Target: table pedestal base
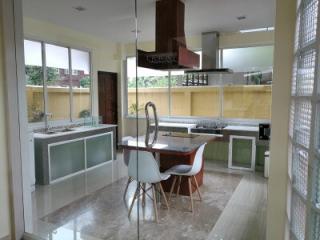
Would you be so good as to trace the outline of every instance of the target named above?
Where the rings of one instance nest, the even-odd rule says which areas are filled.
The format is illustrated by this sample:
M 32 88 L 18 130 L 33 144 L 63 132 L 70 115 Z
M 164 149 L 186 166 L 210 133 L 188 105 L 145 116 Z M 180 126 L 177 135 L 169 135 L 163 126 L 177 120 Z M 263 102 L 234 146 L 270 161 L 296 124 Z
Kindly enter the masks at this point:
M 193 163 L 196 152 L 196 150 L 190 154 L 186 155 L 178 154 L 167 154 L 161 153 L 160 156 L 160 171 L 163 172 L 168 169 L 176 165 L 180 165 L 183 164 L 188 165 L 192 165 Z M 188 181 L 187 177 L 182 177 L 181 181 L 180 190 L 180 194 L 183 195 L 189 196 L 189 192 Z M 162 181 L 162 185 L 164 189 L 165 192 L 170 192 L 171 187 L 173 182 L 173 177 L 171 176 L 168 180 L 164 181 Z M 200 187 L 203 183 L 203 163 L 202 166 L 201 170 L 196 176 L 197 181 Z M 193 177 L 192 180 L 192 192 L 196 192 L 196 182 L 195 184 Z M 173 193 L 177 192 L 178 179 L 175 185 L 174 191 Z

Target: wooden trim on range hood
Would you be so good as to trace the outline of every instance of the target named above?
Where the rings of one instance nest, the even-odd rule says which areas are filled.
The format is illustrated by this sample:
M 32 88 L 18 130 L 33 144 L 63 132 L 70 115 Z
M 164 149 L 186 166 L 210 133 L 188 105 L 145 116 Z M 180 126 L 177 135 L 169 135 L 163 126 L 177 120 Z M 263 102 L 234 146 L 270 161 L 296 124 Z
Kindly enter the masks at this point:
M 199 55 L 187 49 L 184 26 L 185 12 L 185 4 L 179 0 L 160 0 L 156 2 L 156 52 L 146 52 L 138 49 L 138 66 L 148 68 L 164 70 L 185 69 L 199 69 L 200 58 Z

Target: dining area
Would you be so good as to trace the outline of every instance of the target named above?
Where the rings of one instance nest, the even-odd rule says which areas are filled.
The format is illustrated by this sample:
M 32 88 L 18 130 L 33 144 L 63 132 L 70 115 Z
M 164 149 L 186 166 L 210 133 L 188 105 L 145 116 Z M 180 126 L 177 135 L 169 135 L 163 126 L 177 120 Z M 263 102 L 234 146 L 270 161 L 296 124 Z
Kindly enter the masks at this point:
M 128 167 L 128 179 L 125 189 L 123 198 L 126 199 L 128 188 L 132 182 L 136 182 L 136 187 L 132 201 L 129 205 L 128 217 L 130 217 L 133 207 L 140 205 L 143 209 L 147 197 L 153 202 L 154 221 L 158 223 L 158 205 L 164 204 L 169 211 L 170 203 L 174 194 L 177 199 L 179 196 L 188 196 L 190 200 L 188 210 L 192 215 L 194 212 L 194 201 L 202 201 L 200 188 L 203 183 L 203 153 L 207 142 L 214 141 L 215 137 L 199 136 L 188 134 L 183 134 L 178 137 L 170 136 L 165 132 L 159 132 L 157 137 L 153 144 L 146 145 L 144 136 L 135 138 L 133 137 L 124 137 L 122 142 L 118 145 L 123 149 L 124 162 Z

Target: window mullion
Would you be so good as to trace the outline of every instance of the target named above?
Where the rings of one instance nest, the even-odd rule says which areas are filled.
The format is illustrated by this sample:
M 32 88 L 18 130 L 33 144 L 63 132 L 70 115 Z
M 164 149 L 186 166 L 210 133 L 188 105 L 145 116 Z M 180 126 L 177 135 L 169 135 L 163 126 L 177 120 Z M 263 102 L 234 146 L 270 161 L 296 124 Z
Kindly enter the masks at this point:
M 70 117 L 70 121 L 73 122 L 73 97 L 72 80 L 72 65 L 71 52 L 71 48 L 68 48 L 68 55 L 69 71 L 69 96 L 70 102 L 69 100 L 70 107 L 69 105 Z
M 44 110 L 44 120 L 45 128 L 48 128 L 48 99 L 47 82 L 47 71 L 46 60 L 46 56 L 45 43 L 43 42 L 41 42 L 42 61 L 42 69 L 43 87 L 43 92 Z
M 169 97 L 168 95 L 169 100 L 168 98 L 169 112 L 169 116 L 170 118 L 172 114 L 172 110 L 171 107 L 172 109 L 172 105 L 171 90 L 171 78 L 172 74 L 171 76 L 171 71 L 168 71 L 168 91 Z

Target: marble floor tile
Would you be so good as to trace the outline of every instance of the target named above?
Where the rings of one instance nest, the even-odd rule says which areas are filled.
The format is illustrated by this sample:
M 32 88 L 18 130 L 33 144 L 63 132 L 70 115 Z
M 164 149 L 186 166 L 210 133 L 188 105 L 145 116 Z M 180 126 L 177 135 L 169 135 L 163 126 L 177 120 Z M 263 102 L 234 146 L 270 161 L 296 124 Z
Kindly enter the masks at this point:
M 128 193 L 124 201 L 123 194 L 126 178 L 122 178 L 114 182 L 107 184 L 103 188 L 95 187 L 86 189 L 86 194 L 83 193 L 84 189 L 74 191 L 74 197 L 65 197 L 65 204 L 61 206 L 63 200 L 56 204 L 51 204 L 52 208 L 48 207 L 39 211 L 35 220 L 36 229 L 35 233 L 47 239 L 57 239 L 61 240 L 68 239 L 90 239 L 94 240 L 99 239 L 138 239 L 138 234 L 140 239 L 206 239 L 232 195 L 241 180 L 242 176 L 237 174 L 224 173 L 220 172 L 205 172 L 204 183 L 201 188 L 203 201 L 195 201 L 195 211 L 193 215 L 190 211 L 190 199 L 187 197 L 173 197 L 170 202 L 170 211 L 166 210 L 163 203 L 159 205 L 159 224 L 154 222 L 154 215 L 152 201 L 148 198 L 144 209 L 140 202 L 134 206 L 131 218 L 128 218 L 128 205 L 132 201 L 133 195 L 136 185 L 134 182 L 130 185 Z M 197 194 L 193 195 L 197 200 Z

